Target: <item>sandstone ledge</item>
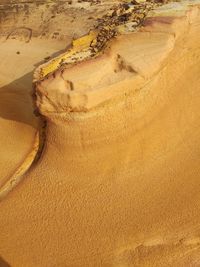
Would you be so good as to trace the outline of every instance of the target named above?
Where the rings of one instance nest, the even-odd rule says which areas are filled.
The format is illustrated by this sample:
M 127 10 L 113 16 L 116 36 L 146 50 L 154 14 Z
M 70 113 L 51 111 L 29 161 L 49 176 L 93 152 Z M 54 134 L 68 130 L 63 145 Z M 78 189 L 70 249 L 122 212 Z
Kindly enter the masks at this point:
M 84 112 L 90 110 L 107 101 L 121 95 L 140 90 L 151 80 L 153 76 L 164 68 L 169 55 L 178 41 L 188 32 L 191 25 L 199 16 L 199 1 L 185 1 L 177 3 L 170 3 L 157 8 L 149 14 L 145 21 L 143 26 L 137 32 L 120 35 L 108 43 L 106 48 L 100 56 L 65 68 L 59 68 L 41 81 L 36 82 L 37 107 L 43 115 L 54 114 L 64 114 L 70 112 Z M 38 69 L 35 75 L 35 79 L 37 80 Z

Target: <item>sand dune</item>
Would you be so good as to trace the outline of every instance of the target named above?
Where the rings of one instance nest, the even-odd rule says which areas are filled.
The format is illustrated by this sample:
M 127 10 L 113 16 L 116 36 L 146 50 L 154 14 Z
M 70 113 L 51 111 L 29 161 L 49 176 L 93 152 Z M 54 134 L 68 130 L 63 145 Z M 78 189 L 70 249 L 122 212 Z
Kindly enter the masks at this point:
M 37 130 L 38 132 L 39 122 L 33 113 L 32 92 L 32 82 L 33 76 L 32 72 L 35 67 L 35 64 L 45 57 L 48 52 L 50 54 L 60 47 L 56 44 L 47 46 L 45 42 L 33 40 L 28 44 L 16 41 L 6 41 L 2 39 L 0 55 L 1 60 L 0 67 L 1 68 L 0 79 L 1 86 L 0 91 L 1 95 L 0 104 L 1 107 L 0 112 L 1 129 L 0 134 L 0 143 L 3 148 L 1 151 L 1 156 L 0 167 L 1 171 L 0 186 L 13 174 L 32 148 Z M 20 50 L 20 55 L 16 54 Z
M 200 25 L 200 1 L 182 1 L 184 2 L 166 4 L 151 11 L 138 31 L 121 34 L 110 40 L 103 52 L 96 57 L 71 65 L 64 65 L 42 77 L 38 74 L 52 62 L 39 66 L 34 75 L 35 104 L 38 112 L 47 120 L 45 145 L 41 157 L 24 176 L 19 185 L 14 188 L 0 203 L 0 253 L 3 259 L 12 266 L 20 267 L 45 266 L 95 266 L 136 267 L 191 266 L 198 267 L 200 263 L 200 230 L 199 225 L 200 215 L 199 177 L 200 165 L 199 150 L 200 122 L 199 114 L 200 98 L 200 49 L 199 29 Z M 31 149 L 38 122 L 32 114 L 31 99 L 25 100 L 27 96 L 22 94 L 27 75 L 19 81 L 20 87 L 10 86 L 2 90 L 3 96 L 0 110 L 2 133 L 2 139 L 5 144 L 0 156 L 5 167 L 1 177 L 11 174 L 14 167 Z M 47 49 L 37 49 L 36 40 L 28 44 L 31 51 L 35 49 L 34 61 L 27 58 L 27 66 L 23 64 L 14 80 L 32 71 L 37 56 L 43 58 Z M 6 163 L 4 156 L 8 142 L 6 138 L 14 139 L 18 131 L 23 137 L 23 141 L 16 140 L 12 147 L 20 146 L 20 154 L 13 156 L 12 164 Z M 2 73 L 2 78 L 12 72 L 11 68 Z M 42 41 L 50 48 L 51 41 Z M 6 60 L 11 61 L 11 56 L 7 56 Z M 5 102 L 9 103 L 7 112 Z M 11 107 L 17 108 L 15 113 Z M 20 112 L 20 108 L 28 113 Z M 13 102 L 7 101 L 11 98 Z
M 38 141 L 38 132 L 43 124 L 33 113 L 32 87 L 33 75 L 33 70 L 41 64 L 65 50 L 70 45 L 72 38 L 85 34 L 92 25 L 94 19 L 88 20 L 95 6 L 91 10 L 71 9 L 67 3 L 61 3 L 41 1 L 37 2 L 16 1 L 12 1 L 5 0 L 0 2 L 0 15 L 1 19 L 0 28 L 0 91 L 1 95 L 0 102 L 0 145 L 3 149 L 0 150 L 0 168 L 1 172 L 0 179 L 0 187 L 3 187 L 1 195 L 6 193 L 10 184 L 13 186 L 18 183 L 20 176 L 29 169 L 31 163 L 34 159 L 34 155 L 36 151 L 32 154 L 32 149 Z M 109 6 L 109 2 L 107 5 L 100 7 L 96 15 L 100 15 Z M 74 21 L 74 27 L 77 29 L 71 30 L 72 18 Z M 78 17 L 82 17 L 81 31 Z M 26 159 L 30 157 L 28 164 Z M 66 17 L 66 13 L 71 15 Z

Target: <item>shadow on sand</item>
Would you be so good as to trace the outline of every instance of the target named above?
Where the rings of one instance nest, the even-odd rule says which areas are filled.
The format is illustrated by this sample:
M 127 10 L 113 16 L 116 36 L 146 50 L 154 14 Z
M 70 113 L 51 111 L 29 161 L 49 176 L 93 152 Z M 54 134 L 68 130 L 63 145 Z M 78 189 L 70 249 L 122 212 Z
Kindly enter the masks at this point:
M 1 117 L 7 120 L 15 121 L 24 123 L 30 125 L 35 128 L 37 124 L 37 119 L 34 114 L 33 110 L 32 89 L 32 79 L 33 73 L 31 72 L 16 80 L 7 85 L 4 86 L 0 88 L 0 117 Z
M 11 267 L 11 265 L 9 265 L 0 255 L 0 267 Z
M 8 84 L 0 88 L 0 117 L 1 117 L 7 120 L 15 121 L 24 123 L 36 128 L 38 123 L 37 122 L 37 118 L 34 114 L 33 99 L 32 95 L 33 93 L 32 85 L 33 79 L 33 75 L 34 71 L 32 71 L 19 78 Z M 52 54 L 50 58 L 53 58 L 66 51 L 70 47 L 69 43 L 65 48 Z M 35 69 L 46 61 L 42 58 L 41 61 L 34 64 Z

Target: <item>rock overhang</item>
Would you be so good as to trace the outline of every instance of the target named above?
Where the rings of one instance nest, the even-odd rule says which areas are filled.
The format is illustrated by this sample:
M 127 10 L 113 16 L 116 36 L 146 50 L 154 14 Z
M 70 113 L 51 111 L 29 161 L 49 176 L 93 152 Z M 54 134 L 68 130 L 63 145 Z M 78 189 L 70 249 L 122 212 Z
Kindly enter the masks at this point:
M 166 58 L 173 49 L 176 40 L 186 29 L 190 23 L 194 14 L 199 9 L 191 11 L 191 6 L 196 5 L 198 1 L 184 1 L 179 3 L 175 2 L 157 6 L 147 14 L 141 25 L 132 31 L 126 30 L 126 23 L 121 25 L 117 25 L 117 28 L 124 27 L 124 31 L 119 32 L 115 37 L 106 41 L 106 46 L 92 55 L 91 43 L 98 40 L 99 29 L 92 31 L 87 35 L 73 42 L 72 47 L 65 53 L 54 59 L 48 63 L 39 67 L 35 73 L 35 89 L 37 97 L 37 107 L 42 115 L 58 114 L 62 114 L 70 112 L 85 112 L 118 95 L 130 90 L 137 91 L 145 85 L 153 75 L 161 69 Z M 176 7 L 176 15 L 171 11 Z M 163 22 L 165 25 L 163 32 Z M 73 57 L 78 53 L 78 57 Z

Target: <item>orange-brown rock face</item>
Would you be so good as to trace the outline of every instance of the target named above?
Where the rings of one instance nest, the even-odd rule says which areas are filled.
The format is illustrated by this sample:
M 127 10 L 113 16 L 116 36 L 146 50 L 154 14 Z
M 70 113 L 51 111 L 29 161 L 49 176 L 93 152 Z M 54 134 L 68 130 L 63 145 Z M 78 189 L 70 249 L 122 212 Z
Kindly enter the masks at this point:
M 12 266 L 20 267 L 87 266 L 111 266 L 118 267 L 140 266 L 159 267 L 168 266 L 175 267 L 200 266 L 200 230 L 199 226 L 200 214 L 199 178 L 200 168 L 199 148 L 200 126 L 199 108 L 200 104 L 200 79 L 199 75 L 200 61 L 200 45 L 199 32 L 200 18 L 199 1 L 187 1 L 163 6 L 150 13 L 143 26 L 138 32 L 120 35 L 111 41 L 103 53 L 97 57 L 70 67 L 59 69 L 36 83 L 36 104 L 39 111 L 47 119 L 46 140 L 42 156 L 35 166 L 26 174 L 22 182 L 9 194 L 4 198 L 0 205 L 0 230 L 0 254 Z

